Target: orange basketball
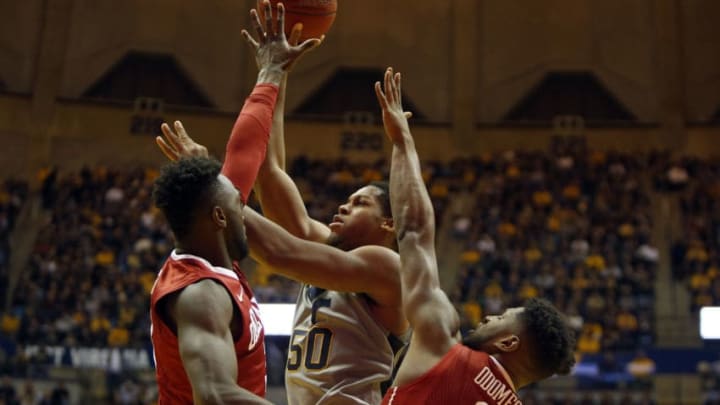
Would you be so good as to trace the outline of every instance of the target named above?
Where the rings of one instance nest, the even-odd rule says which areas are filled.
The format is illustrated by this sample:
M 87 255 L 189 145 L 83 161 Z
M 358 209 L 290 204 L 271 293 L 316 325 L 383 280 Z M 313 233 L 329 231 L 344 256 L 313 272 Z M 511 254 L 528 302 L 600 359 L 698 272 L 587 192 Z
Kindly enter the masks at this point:
M 286 11 L 285 16 L 285 31 L 288 39 L 292 28 L 298 22 L 303 24 L 303 28 L 301 41 L 310 38 L 318 38 L 327 32 L 333 24 L 336 15 L 337 7 L 337 0 L 269 0 L 273 8 L 273 13 L 276 13 L 276 6 L 278 2 L 283 2 Z

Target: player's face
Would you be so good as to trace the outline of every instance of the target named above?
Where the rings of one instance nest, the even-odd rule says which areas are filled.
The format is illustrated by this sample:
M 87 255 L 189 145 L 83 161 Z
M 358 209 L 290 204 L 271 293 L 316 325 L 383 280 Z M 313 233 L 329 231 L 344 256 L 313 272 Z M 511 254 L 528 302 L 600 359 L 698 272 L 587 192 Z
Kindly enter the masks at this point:
M 519 307 L 507 309 L 503 314 L 484 317 L 474 330 L 463 341 L 464 344 L 474 349 L 484 351 L 488 353 L 495 353 L 500 350 L 493 344 L 511 335 L 519 336 L 522 330 L 522 320 L 520 316 L 525 308 Z
M 227 223 L 224 233 L 225 239 L 231 258 L 235 260 L 242 260 L 248 255 L 248 248 L 244 223 L 244 213 L 243 215 L 244 204 L 240 194 L 228 178 L 223 175 L 219 175 L 220 188 L 219 193 L 220 199 Z
M 328 242 L 333 245 L 346 249 L 353 249 L 360 246 L 371 244 L 383 244 L 387 232 L 381 228 L 386 221 L 379 198 L 384 191 L 374 186 L 365 186 L 351 195 L 345 204 L 340 205 L 337 212 L 329 226 L 332 233 Z

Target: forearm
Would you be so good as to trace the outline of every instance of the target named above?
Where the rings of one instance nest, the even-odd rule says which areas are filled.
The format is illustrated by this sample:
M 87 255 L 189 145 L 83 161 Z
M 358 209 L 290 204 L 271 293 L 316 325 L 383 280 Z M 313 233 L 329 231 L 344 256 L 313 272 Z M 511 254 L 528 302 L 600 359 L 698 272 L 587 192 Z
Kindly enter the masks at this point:
M 258 73 L 256 84 L 270 84 L 279 87 L 282 83 L 286 75 L 285 71 L 281 68 L 277 67 L 271 67 L 261 68 Z
M 390 176 L 390 194 L 392 214 L 396 225 L 396 230 L 399 240 L 402 240 L 407 232 L 428 233 L 434 234 L 434 213 L 431 201 L 422 177 L 421 168 L 419 160 L 412 137 L 409 132 L 403 136 L 403 142 L 397 143 L 393 146 Z
M 271 162 L 284 171 L 286 170 L 286 165 L 285 156 L 286 154 L 284 136 L 284 125 L 285 105 L 287 81 L 287 74 L 285 74 L 281 82 L 280 86 L 273 119 L 269 144 L 269 153 L 266 159 L 271 160 Z
M 290 247 L 282 236 L 285 231 L 276 224 L 248 207 L 244 207 L 244 222 L 248 244 L 252 258 L 267 265 L 274 265 L 277 257 L 287 251 Z
M 256 193 L 262 207 L 265 216 L 279 223 L 278 220 L 273 204 L 273 200 L 285 200 L 276 193 L 282 189 L 281 177 L 285 175 L 284 116 L 285 89 L 287 84 L 287 75 L 285 75 L 282 80 L 278 91 L 278 95 L 273 116 L 267 153 L 264 161 L 260 167 L 255 186 Z M 262 198 L 266 195 L 273 198 Z
M 403 288 L 403 304 L 409 304 L 407 310 L 411 311 L 417 297 L 422 297 L 432 289 L 439 287 L 439 283 L 434 248 L 434 213 L 431 201 L 422 177 L 419 159 L 411 136 L 408 132 L 403 138 L 402 142 L 396 142 L 393 148 L 390 175 L 390 194 L 392 214 L 395 221 L 401 259 L 403 263 L 400 269 Z
M 252 258 L 272 268 L 277 272 L 296 280 L 301 279 L 303 271 L 300 265 L 302 253 L 306 254 L 309 250 L 302 247 L 303 242 L 308 243 L 292 235 L 278 225 L 249 208 L 245 208 L 244 213 L 247 238 Z
M 242 197 L 246 202 L 258 173 L 259 169 L 265 157 L 273 113 L 278 91 L 277 85 L 270 83 L 259 83 L 248 98 L 233 127 L 231 135 L 226 146 L 226 156 L 222 171 L 242 193 Z

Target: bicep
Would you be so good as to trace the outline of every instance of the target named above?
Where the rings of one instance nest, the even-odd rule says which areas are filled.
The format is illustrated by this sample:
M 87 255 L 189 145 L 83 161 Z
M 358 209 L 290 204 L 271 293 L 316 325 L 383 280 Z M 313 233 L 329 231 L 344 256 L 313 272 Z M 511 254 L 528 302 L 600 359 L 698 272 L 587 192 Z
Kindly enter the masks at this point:
M 211 280 L 204 280 L 187 287 L 178 296 L 176 302 L 172 307 L 173 317 L 176 319 L 179 351 L 185 369 L 193 389 L 193 393 L 196 399 L 209 397 L 221 387 L 237 386 L 237 365 L 230 324 L 233 314 L 233 304 L 226 290 Z
M 212 385 L 223 384 L 236 384 L 237 374 L 238 373 L 235 353 L 229 327 L 226 332 L 215 331 L 195 325 L 186 325 L 185 329 L 178 327 L 178 341 L 180 354 L 194 393 L 200 393 L 212 390 Z

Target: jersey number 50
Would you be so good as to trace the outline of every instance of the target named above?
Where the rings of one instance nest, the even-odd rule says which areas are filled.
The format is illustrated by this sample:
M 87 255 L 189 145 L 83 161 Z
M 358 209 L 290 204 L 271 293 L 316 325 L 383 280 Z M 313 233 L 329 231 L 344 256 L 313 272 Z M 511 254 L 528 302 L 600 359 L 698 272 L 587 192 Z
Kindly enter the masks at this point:
M 313 327 L 308 331 L 300 329 L 295 329 L 291 338 L 289 351 L 288 355 L 287 370 L 291 371 L 298 370 L 303 363 L 306 369 L 311 370 L 317 370 L 326 368 L 333 334 L 330 329 L 321 327 Z M 330 299 L 317 299 L 313 302 L 312 315 L 312 323 L 315 324 L 317 315 L 317 310 L 321 307 L 330 307 Z M 298 340 L 302 341 L 305 336 L 304 345 L 295 342 Z
M 309 332 L 304 330 L 294 330 L 291 340 L 288 357 L 287 370 L 291 371 L 298 370 L 303 362 L 306 369 L 313 370 L 324 369 L 327 365 L 329 352 L 332 339 L 332 330 L 325 328 L 312 328 Z M 295 343 L 297 339 L 302 337 L 307 335 L 305 339 L 305 353 L 303 353 L 303 346 Z

